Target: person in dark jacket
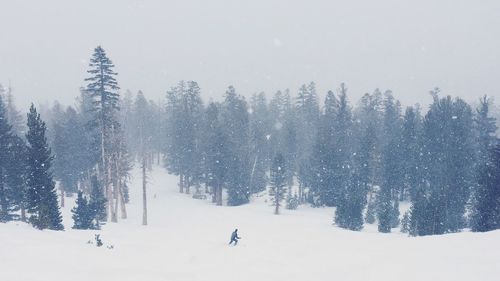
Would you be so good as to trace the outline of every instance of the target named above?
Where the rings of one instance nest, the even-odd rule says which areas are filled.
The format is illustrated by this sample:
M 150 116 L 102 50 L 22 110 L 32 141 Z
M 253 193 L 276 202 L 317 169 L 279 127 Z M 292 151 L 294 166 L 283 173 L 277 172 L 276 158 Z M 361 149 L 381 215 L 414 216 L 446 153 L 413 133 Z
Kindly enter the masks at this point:
M 241 239 L 241 237 L 239 237 L 237 231 L 239 230 L 237 229 L 234 230 L 236 231 L 232 232 L 231 239 L 229 243 L 230 246 L 234 241 L 235 244 L 234 245 L 236 246 L 238 242 L 238 239 Z

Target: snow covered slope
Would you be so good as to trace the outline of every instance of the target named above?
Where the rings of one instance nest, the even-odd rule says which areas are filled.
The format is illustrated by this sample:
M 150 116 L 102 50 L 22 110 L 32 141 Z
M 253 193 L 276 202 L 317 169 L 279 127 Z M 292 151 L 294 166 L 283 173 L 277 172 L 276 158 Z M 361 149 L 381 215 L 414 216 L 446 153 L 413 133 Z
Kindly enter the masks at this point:
M 485 233 L 463 233 L 440 236 L 412 238 L 402 234 L 378 234 L 372 226 L 362 232 L 351 232 L 332 226 L 332 210 L 328 208 L 315 209 L 303 207 L 295 211 L 284 210 L 281 216 L 272 215 L 273 209 L 260 199 L 251 204 L 239 207 L 216 207 L 207 201 L 195 200 L 187 195 L 177 193 L 176 178 L 166 174 L 163 168 L 156 168 L 150 177 L 149 194 L 149 226 L 141 226 L 141 190 L 139 173 L 134 175 L 131 191 L 131 203 L 128 207 L 129 219 L 104 226 L 102 231 L 79 231 L 71 229 L 70 203 L 63 209 L 66 231 L 62 232 L 34 230 L 31 226 L 20 223 L 0 224 L 0 281 L 70 280 L 74 281 L 85 280 L 153 281 L 200 280 L 236 281 L 245 280 L 343 280 L 467 280 L 500 281 L 500 231 Z M 227 246 L 231 232 L 236 227 L 243 238 L 237 247 Z M 87 243 L 99 232 L 106 246 L 113 245 L 115 249 L 99 248 Z

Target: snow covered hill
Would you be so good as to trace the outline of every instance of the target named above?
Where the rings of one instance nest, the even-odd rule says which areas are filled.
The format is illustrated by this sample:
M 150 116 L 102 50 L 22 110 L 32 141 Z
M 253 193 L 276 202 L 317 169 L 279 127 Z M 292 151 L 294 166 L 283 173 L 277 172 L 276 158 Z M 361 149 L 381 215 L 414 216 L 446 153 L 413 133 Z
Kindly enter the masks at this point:
M 379 235 L 371 225 L 361 232 L 354 232 L 343 230 L 332 225 L 332 209 L 302 207 L 295 211 L 284 210 L 282 215 L 276 216 L 272 214 L 273 210 L 262 198 L 251 204 L 239 207 L 217 207 L 206 201 L 192 199 L 189 195 L 178 194 L 175 176 L 167 175 L 164 169 L 156 168 L 150 177 L 149 194 L 149 226 L 141 226 L 142 210 L 140 177 L 136 169 L 131 190 L 131 202 L 128 206 L 129 218 L 116 224 L 109 223 L 100 231 L 84 231 L 71 229 L 71 201 L 63 210 L 66 232 L 40 231 L 21 223 L 0 224 L 0 281 L 70 280 L 74 281 L 85 280 L 153 281 L 200 280 L 236 281 L 249 280 L 343 280 L 476 280 L 487 281 L 500 280 L 500 231 L 485 233 L 473 233 L 467 232 L 448 235 L 416 238 L 397 233 Z M 227 246 L 231 232 L 236 227 L 243 238 L 237 247 Z M 114 245 L 114 249 L 87 244 L 99 232 L 106 246 Z

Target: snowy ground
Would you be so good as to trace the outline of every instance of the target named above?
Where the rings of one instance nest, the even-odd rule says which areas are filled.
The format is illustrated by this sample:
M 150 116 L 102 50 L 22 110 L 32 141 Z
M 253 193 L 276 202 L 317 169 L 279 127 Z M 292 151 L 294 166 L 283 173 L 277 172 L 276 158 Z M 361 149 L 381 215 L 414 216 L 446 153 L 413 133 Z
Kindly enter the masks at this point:
M 70 203 L 63 211 L 66 228 L 65 232 L 39 231 L 21 223 L 0 224 L 0 281 L 73 280 L 121 280 L 147 281 L 206 280 L 231 281 L 250 280 L 343 280 L 482 280 L 500 280 L 500 231 L 485 233 L 463 233 L 440 236 L 412 238 L 398 233 L 380 235 L 372 225 L 362 232 L 351 232 L 332 226 L 332 210 L 327 208 L 316 209 L 304 207 L 295 211 L 285 211 L 279 216 L 272 215 L 273 209 L 260 199 L 253 203 L 242 207 L 217 207 L 206 201 L 195 200 L 186 195 L 177 193 L 176 178 L 165 173 L 164 169 L 157 168 L 150 177 L 149 196 L 149 226 L 141 226 L 141 189 L 138 173 L 134 178 L 131 193 L 131 203 L 128 207 L 129 219 L 105 226 L 102 231 L 77 231 L 71 229 Z M 93 239 L 94 233 L 100 233 L 106 246 L 113 245 L 114 249 L 98 248 L 85 242 Z M 238 246 L 231 247 L 227 245 L 231 231 L 236 227 L 243 238 Z

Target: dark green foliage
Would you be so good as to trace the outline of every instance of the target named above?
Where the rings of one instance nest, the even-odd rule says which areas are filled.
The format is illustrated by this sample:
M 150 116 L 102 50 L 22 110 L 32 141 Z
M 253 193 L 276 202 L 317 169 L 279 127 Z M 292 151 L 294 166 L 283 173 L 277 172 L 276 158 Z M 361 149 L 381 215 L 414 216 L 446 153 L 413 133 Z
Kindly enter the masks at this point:
M 338 189 L 335 183 L 336 148 L 337 144 L 335 139 L 336 135 L 336 120 L 339 109 L 338 101 L 333 92 L 329 91 L 325 100 L 324 112 L 321 116 L 318 134 L 313 150 L 312 160 L 314 176 L 311 183 L 312 192 L 318 197 L 318 201 L 314 201 L 313 203 L 329 206 L 335 206 L 338 200 Z
M 117 73 L 113 71 L 114 65 L 111 60 L 107 56 L 105 51 L 100 45 L 94 49 L 94 52 L 90 60 L 88 73 L 90 74 L 90 77 L 84 80 L 89 82 L 86 89 L 92 99 L 94 111 L 98 113 L 98 120 L 102 122 L 100 126 L 107 128 L 109 127 L 114 119 L 113 115 L 115 110 L 118 109 L 119 95 L 117 92 L 119 88 L 115 77 Z
M 26 190 L 26 146 L 24 140 L 18 136 L 13 134 L 12 126 L 9 124 L 7 119 L 8 111 L 4 104 L 2 95 L 0 95 L 0 223 L 14 219 L 18 219 L 17 211 L 21 210 L 21 220 L 25 220 L 25 210 L 26 204 L 25 200 Z
M 54 129 L 55 131 L 54 147 L 55 155 L 54 164 L 55 176 L 59 181 L 64 191 L 68 193 L 75 193 L 77 190 L 78 181 L 81 179 L 86 168 L 86 164 L 85 160 L 87 151 L 85 140 L 86 138 L 84 124 L 80 123 L 79 117 L 77 113 L 72 107 L 68 107 L 66 111 L 62 115 L 61 120 L 58 120 Z
M 481 232 L 494 230 L 500 228 L 500 144 L 498 144 L 495 149 L 490 149 L 489 159 L 480 168 L 480 172 L 478 180 L 479 185 L 476 192 L 471 225 L 473 231 Z
M 338 103 L 339 105 L 335 120 L 335 131 L 336 133 L 333 172 L 334 171 L 332 185 L 338 189 L 336 193 L 336 203 L 335 222 L 338 226 L 352 230 L 361 230 L 363 227 L 363 211 L 366 205 L 368 189 L 362 179 L 361 170 L 355 167 L 352 147 L 353 125 L 351 108 L 348 104 L 347 95 L 347 90 L 344 84 L 342 84 L 339 93 Z
M 269 195 L 273 198 L 272 200 L 275 207 L 275 214 L 279 214 L 279 209 L 287 191 L 286 186 L 286 166 L 285 161 L 282 154 L 280 152 L 274 157 L 270 172 L 270 184 Z
M 499 147 L 495 148 L 495 144 L 498 142 L 494 135 L 497 128 L 495 122 L 496 120 L 490 116 L 490 100 L 485 96 L 480 100 L 480 104 L 475 117 L 475 122 L 477 145 L 476 176 L 476 180 L 477 184 L 473 191 L 473 206 L 470 224 L 473 231 L 487 231 L 500 228 L 500 181 L 498 176 L 500 167 L 500 154 Z
M 285 159 L 287 159 L 287 185 L 292 186 L 294 182 L 294 177 L 296 173 L 297 159 L 297 122 L 293 105 L 292 104 L 289 91 L 288 89 L 283 92 L 278 91 L 274 96 L 270 102 L 269 107 L 270 122 L 272 126 L 271 131 L 271 136 L 270 140 L 272 147 L 272 154 L 275 154 L 280 151 L 283 153 Z
M 93 176 L 91 180 L 91 192 L 90 197 L 88 203 L 89 212 L 91 213 L 94 220 L 94 225 L 96 229 L 100 229 L 101 223 L 105 221 L 106 217 L 106 200 L 103 189 L 100 184 L 96 176 Z
M 221 116 L 224 127 L 222 128 L 226 139 L 225 145 L 229 156 L 224 161 L 227 168 L 227 176 L 226 180 L 228 199 L 228 205 L 241 205 L 249 202 L 250 191 L 249 187 L 251 174 L 251 166 L 248 152 L 249 144 L 249 120 L 248 107 L 244 98 L 236 94 L 234 87 L 230 86 L 226 92 L 225 100 L 222 106 Z
M 299 201 L 297 194 L 295 194 L 292 196 L 291 192 L 288 192 L 286 199 L 286 209 L 292 210 L 296 210 L 298 207 L 300 202 Z
M 371 224 L 375 223 L 376 217 L 376 199 L 372 197 L 371 196 L 369 202 L 368 200 L 367 208 L 365 216 L 365 221 L 366 223 Z
M 8 124 L 6 113 L 6 108 L 3 102 L 2 96 L 0 94 L 0 222 L 4 222 L 10 220 L 11 203 L 8 195 L 9 191 L 6 183 L 7 177 L 7 167 L 11 164 L 12 160 L 9 154 L 9 150 L 11 145 L 12 135 L 12 126 Z
M 340 227 L 356 231 L 362 230 L 364 221 L 363 218 L 363 211 L 366 205 L 366 191 L 360 180 L 360 176 L 355 173 L 353 173 L 350 180 L 345 183 L 346 189 L 342 191 L 340 199 L 336 209 L 335 218 L 335 223 Z
M 409 233 L 410 229 L 410 212 L 408 211 L 406 212 L 405 212 L 401 221 L 401 227 L 400 231 L 403 233 Z
M 26 216 L 25 212 L 26 208 L 26 194 L 27 188 L 26 184 L 27 174 L 27 148 L 24 140 L 17 136 L 13 136 L 11 139 L 11 144 L 8 151 L 10 161 L 5 170 L 7 176 L 5 182 L 7 189 L 7 196 L 11 205 L 11 211 L 20 211 L 20 219 L 25 222 Z M 17 218 L 17 214 L 11 215 L 12 218 Z
M 37 228 L 42 229 L 63 230 L 62 220 L 58 205 L 54 182 L 51 171 L 52 163 L 53 158 L 45 136 L 46 130 L 46 125 L 41 119 L 34 106 L 32 104 L 28 116 L 28 132 L 26 136 L 28 143 L 27 156 L 28 154 L 27 169 L 27 191 L 28 211 L 31 215 L 29 220 Z
M 420 146 L 421 142 L 420 137 L 422 124 L 420 113 L 418 108 L 408 107 L 405 112 L 403 120 L 401 145 L 402 153 L 404 159 L 402 168 L 403 178 L 403 184 L 400 193 L 400 199 L 405 199 L 409 196 L 411 200 L 416 196 L 415 191 L 418 185 L 422 175 L 421 160 L 420 154 L 421 150 Z
M 392 227 L 397 226 L 399 221 L 399 210 L 398 205 L 399 197 L 398 195 L 403 185 L 403 171 L 402 169 L 404 161 L 401 145 L 401 115 L 399 102 L 395 100 L 390 92 L 386 92 L 384 103 L 384 127 L 382 157 L 383 162 L 382 171 L 382 180 L 379 193 L 377 197 L 377 216 L 379 224 L 378 228 L 380 232 L 390 232 Z
M 164 151 L 166 156 L 165 161 L 166 168 L 172 173 L 180 176 L 180 192 L 189 192 L 190 186 L 199 184 L 201 180 L 201 169 L 202 157 L 201 148 L 202 146 L 200 137 L 203 112 L 203 105 L 200 96 L 200 89 L 196 82 L 192 81 L 185 82 L 181 80 L 177 86 L 172 88 L 167 94 L 167 110 L 166 131 L 167 135 L 165 139 Z
M 295 105 L 295 110 L 297 121 L 297 125 L 295 137 L 296 138 L 297 146 L 301 148 L 297 150 L 297 175 L 299 182 L 299 199 L 303 200 L 305 196 L 305 190 L 310 187 L 314 180 L 314 165 L 312 165 L 312 160 L 313 148 L 319 125 L 320 112 L 316 90 L 314 82 L 312 82 L 307 85 L 302 85 L 299 90 Z
M 266 171 L 268 170 L 270 163 L 271 139 L 275 137 L 275 136 L 271 134 L 271 123 L 269 119 L 269 112 L 267 106 L 267 102 L 264 93 L 262 93 L 253 95 L 251 101 L 250 128 L 250 157 L 252 168 L 250 178 L 250 193 L 256 193 L 265 190 L 267 183 Z
M 95 237 L 96 242 L 96 246 L 99 247 L 103 246 L 103 243 L 101 239 L 99 234 L 96 234 Z
M 203 134 L 204 141 L 202 146 L 203 152 L 204 165 L 206 182 L 208 186 L 212 187 L 213 202 L 218 205 L 222 205 L 222 189 L 226 182 L 228 168 L 226 162 L 229 157 L 229 153 L 226 146 L 227 139 L 223 131 L 223 126 L 220 115 L 221 105 L 214 103 L 210 103 L 205 113 L 205 124 Z
M 84 171 L 91 171 L 99 161 L 101 154 L 101 134 L 99 133 L 98 126 L 97 114 L 94 109 L 94 104 L 90 92 L 84 89 L 80 89 L 81 93 L 79 98 L 78 117 L 78 122 L 82 127 L 83 133 L 80 140 L 81 144 L 80 148 L 84 155 L 80 155 L 80 161 Z
M 465 225 L 465 209 L 470 193 L 470 189 L 474 181 L 474 158 L 472 128 L 472 112 L 470 106 L 460 99 L 452 99 L 451 97 L 439 98 L 436 90 L 433 94 L 434 101 L 426 115 L 423 124 L 422 145 L 423 163 L 425 163 L 424 174 L 416 191 L 416 197 L 413 201 L 411 213 L 411 232 L 415 235 L 423 235 L 440 234 L 460 231 Z
M 93 213 L 85 196 L 83 196 L 83 192 L 79 190 L 76 202 L 76 206 L 70 211 L 73 213 L 72 218 L 74 222 L 73 229 L 94 229 L 95 227 L 94 222 L 94 218 Z
M 115 132 L 121 129 L 116 114 L 119 109 L 119 97 L 118 90 L 120 89 L 116 80 L 117 73 L 113 70 L 115 66 L 112 61 L 108 58 L 105 51 L 101 46 L 97 46 L 94 51 L 90 60 L 88 72 L 91 76 L 85 79 L 88 83 L 84 92 L 87 100 L 85 105 L 91 113 L 88 117 L 94 118 L 89 120 L 87 126 L 95 131 L 90 135 L 91 146 L 99 152 L 97 160 L 100 161 L 91 164 L 99 163 L 100 172 L 103 184 L 107 189 L 111 183 L 112 176 L 109 173 L 113 165 L 111 157 L 115 149 L 120 147 L 116 141 Z

